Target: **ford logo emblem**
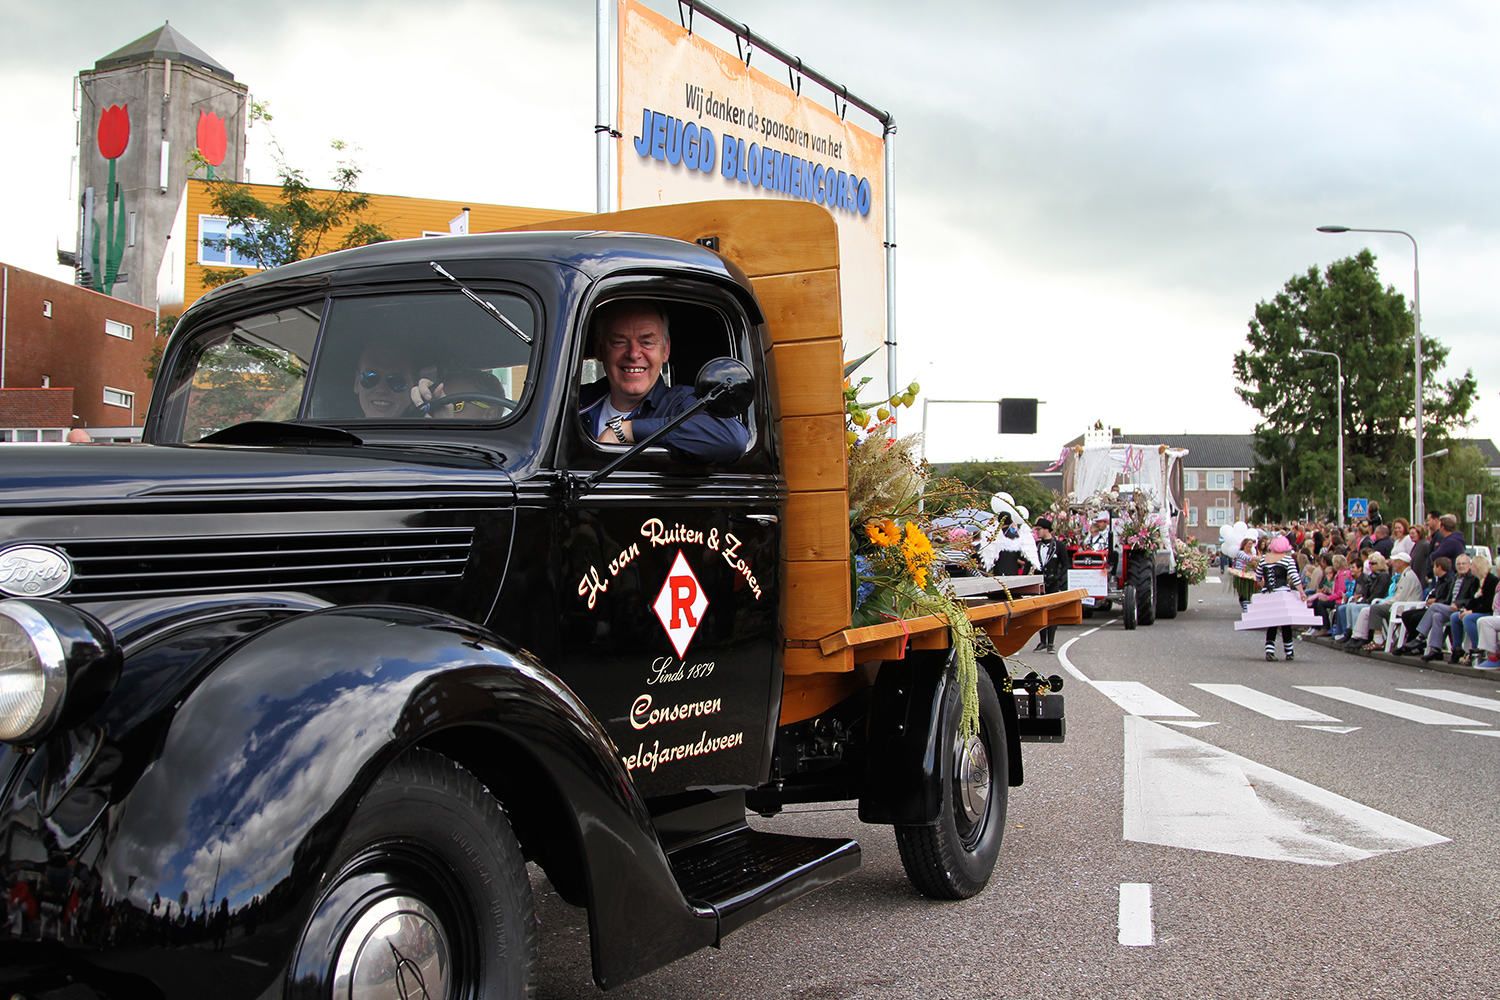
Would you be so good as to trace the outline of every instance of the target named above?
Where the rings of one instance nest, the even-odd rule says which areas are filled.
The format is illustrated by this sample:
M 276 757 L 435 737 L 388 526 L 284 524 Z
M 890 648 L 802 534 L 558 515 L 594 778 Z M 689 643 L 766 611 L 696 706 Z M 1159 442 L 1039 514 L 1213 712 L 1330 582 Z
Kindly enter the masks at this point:
M 44 597 L 61 591 L 72 581 L 73 567 L 65 554 L 53 548 L 33 545 L 17 545 L 0 550 L 0 594 L 18 597 Z

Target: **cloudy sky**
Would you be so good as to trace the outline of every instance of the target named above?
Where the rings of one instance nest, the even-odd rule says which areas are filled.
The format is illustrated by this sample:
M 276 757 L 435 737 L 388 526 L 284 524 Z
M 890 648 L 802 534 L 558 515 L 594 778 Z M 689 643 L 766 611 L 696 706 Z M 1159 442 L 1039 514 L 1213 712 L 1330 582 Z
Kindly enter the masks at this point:
M 1256 301 L 1272 296 L 1291 275 L 1370 246 L 1389 285 L 1411 295 L 1411 245 L 1402 237 L 1315 234 L 1318 223 L 1409 229 L 1421 243 L 1424 332 L 1452 348 L 1450 370 L 1473 367 L 1482 391 L 1473 434 L 1500 439 L 1500 227 L 1500 112 L 1494 104 L 1500 9 L 1492 0 L 1241 2 L 1158 0 L 962 3 L 923 8 L 894 1 L 721 0 L 718 7 L 896 116 L 900 377 L 918 379 L 933 400 L 1035 395 L 1045 401 L 1037 437 L 996 436 L 993 407 L 931 406 L 928 455 L 936 460 L 1045 457 L 1097 418 L 1135 433 L 1248 432 L 1256 417 L 1234 397 L 1230 365 Z M 0 170 L 0 260 L 59 277 L 54 245 L 73 245 L 74 75 L 167 19 L 272 105 L 276 138 L 313 179 L 327 176 L 329 137 L 351 142 L 372 192 L 593 210 L 594 5 L 586 0 L 503 0 L 437 5 L 260 1 L 254 12 L 184 3 L 48 4 L 0 0 L 0 124 L 10 141 Z M 252 133 L 252 179 L 274 178 L 261 136 Z M 704 32 L 732 50 L 732 36 Z M 650 2 L 675 17 L 674 2 Z

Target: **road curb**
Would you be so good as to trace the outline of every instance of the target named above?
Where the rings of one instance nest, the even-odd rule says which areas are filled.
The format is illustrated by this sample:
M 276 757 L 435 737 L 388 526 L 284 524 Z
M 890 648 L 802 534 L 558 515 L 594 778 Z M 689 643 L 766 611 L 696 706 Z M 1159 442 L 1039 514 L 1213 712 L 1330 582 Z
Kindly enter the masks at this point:
M 1425 662 L 1418 657 L 1400 657 L 1380 651 L 1347 650 L 1338 642 L 1327 637 L 1304 637 L 1301 641 L 1348 653 L 1350 655 L 1369 658 L 1414 669 L 1434 670 L 1463 676 L 1481 678 L 1500 678 L 1500 670 L 1482 670 L 1449 663 L 1445 660 Z

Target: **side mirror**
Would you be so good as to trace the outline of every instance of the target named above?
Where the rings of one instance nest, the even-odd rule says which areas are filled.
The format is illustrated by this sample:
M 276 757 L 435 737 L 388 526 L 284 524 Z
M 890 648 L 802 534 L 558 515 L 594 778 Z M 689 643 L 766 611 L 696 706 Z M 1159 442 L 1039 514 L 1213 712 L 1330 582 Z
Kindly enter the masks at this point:
M 699 399 L 708 400 L 704 408 L 712 415 L 723 418 L 737 417 L 745 413 L 753 401 L 755 393 L 754 377 L 746 365 L 730 357 L 719 357 L 706 362 L 698 373 L 695 382 L 695 392 Z

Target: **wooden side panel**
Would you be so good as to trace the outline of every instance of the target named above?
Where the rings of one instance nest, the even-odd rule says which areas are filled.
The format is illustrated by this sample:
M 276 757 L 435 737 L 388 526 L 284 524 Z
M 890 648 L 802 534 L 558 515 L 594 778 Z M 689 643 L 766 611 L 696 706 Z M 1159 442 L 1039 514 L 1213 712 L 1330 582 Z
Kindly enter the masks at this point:
M 806 202 L 759 200 L 724 200 L 648 207 L 603 214 L 576 216 L 514 227 L 519 230 L 604 230 L 653 234 L 692 241 L 711 236 L 719 240 L 719 253 L 736 263 L 749 277 L 834 268 L 838 266 L 837 229 L 829 211 Z
M 841 491 L 794 492 L 788 496 L 784 534 L 786 558 L 792 561 L 838 560 L 842 562 L 848 560 L 850 543 L 847 494 Z
M 775 344 L 772 351 L 776 368 L 777 391 L 780 403 L 780 413 L 783 418 L 843 413 L 841 343 L 835 339 Z
M 825 656 L 815 647 L 788 647 L 784 652 L 784 672 L 788 682 L 795 678 L 811 678 L 821 675 L 846 675 L 854 670 L 853 650 L 846 650 L 831 656 Z M 783 722 L 788 712 L 784 703 L 782 712 Z
M 781 423 L 781 437 L 784 453 L 784 469 L 789 491 L 846 490 L 848 473 L 844 418 L 841 413 L 834 415 L 786 418 Z
M 846 560 L 788 562 L 785 566 L 785 585 L 784 623 L 786 638 L 790 640 L 816 640 L 847 627 L 851 618 L 850 563 Z
M 776 344 L 806 340 L 830 338 L 836 341 L 841 338 L 840 289 L 837 270 L 814 270 L 756 278 L 751 281 L 757 298 L 761 305 L 771 337 Z

